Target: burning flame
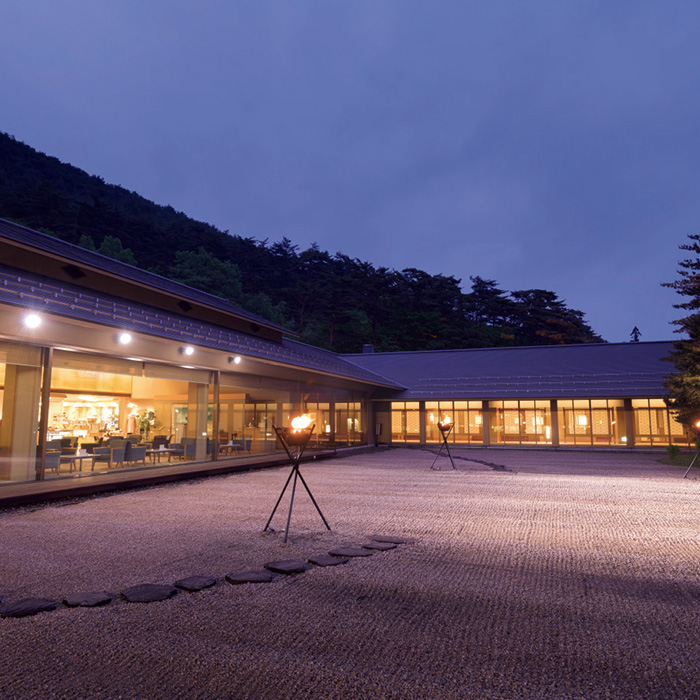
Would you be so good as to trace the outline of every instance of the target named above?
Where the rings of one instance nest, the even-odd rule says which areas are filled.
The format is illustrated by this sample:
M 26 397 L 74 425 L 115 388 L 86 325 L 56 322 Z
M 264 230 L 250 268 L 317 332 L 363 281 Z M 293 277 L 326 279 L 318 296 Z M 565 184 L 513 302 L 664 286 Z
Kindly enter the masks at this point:
M 451 419 L 449 415 L 447 415 L 443 417 L 443 418 L 440 422 L 440 424 L 444 427 L 448 427 L 451 423 Z
M 291 424 L 292 429 L 296 432 L 307 429 L 311 425 L 312 419 L 308 414 L 303 414 L 292 419 Z

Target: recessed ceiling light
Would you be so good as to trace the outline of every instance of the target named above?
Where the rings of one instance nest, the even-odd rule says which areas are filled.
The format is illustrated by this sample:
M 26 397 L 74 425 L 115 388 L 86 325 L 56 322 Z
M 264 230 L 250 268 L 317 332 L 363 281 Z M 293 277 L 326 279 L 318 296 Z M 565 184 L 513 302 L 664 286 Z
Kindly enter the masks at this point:
M 127 344 L 131 342 L 132 338 L 131 334 L 128 332 L 124 331 L 119 334 L 117 338 L 119 343 L 122 344 Z
M 186 354 L 184 355 L 190 356 L 194 354 L 194 347 L 187 345 L 189 346 L 185 346 L 180 349 L 181 353 Z
M 35 313 L 31 313 L 24 317 L 24 325 L 29 328 L 36 328 L 40 326 L 42 321 L 40 316 Z

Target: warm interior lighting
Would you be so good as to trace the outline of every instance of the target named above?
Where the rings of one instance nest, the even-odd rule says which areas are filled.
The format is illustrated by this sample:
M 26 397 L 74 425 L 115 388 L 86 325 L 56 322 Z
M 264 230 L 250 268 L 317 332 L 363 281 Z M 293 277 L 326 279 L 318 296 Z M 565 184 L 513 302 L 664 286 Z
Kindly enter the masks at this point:
M 29 328 L 38 328 L 41 324 L 41 317 L 35 313 L 31 313 L 24 317 L 24 325 Z
M 292 419 L 291 424 L 292 429 L 296 432 L 297 431 L 308 429 L 311 424 L 312 420 L 311 416 L 307 414 L 303 414 Z
M 118 336 L 118 342 L 121 344 L 127 344 L 131 342 L 132 338 L 131 334 L 127 332 L 121 332 Z
M 588 424 L 588 420 L 586 415 L 578 415 L 577 418 L 577 422 L 579 426 L 587 426 Z

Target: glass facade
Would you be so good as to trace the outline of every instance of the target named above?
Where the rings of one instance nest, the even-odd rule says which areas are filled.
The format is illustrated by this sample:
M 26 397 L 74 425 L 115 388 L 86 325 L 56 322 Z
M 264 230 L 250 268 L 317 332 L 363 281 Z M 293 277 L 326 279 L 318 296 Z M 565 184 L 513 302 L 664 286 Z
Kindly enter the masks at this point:
M 364 444 L 363 417 L 362 403 L 358 401 L 352 401 L 348 402 L 335 402 L 335 438 L 336 444 L 355 445 Z
M 392 443 L 416 443 L 420 442 L 420 404 L 417 402 L 391 402 Z
M 423 418 L 424 444 L 439 444 L 442 439 L 437 423 L 448 417 L 455 424 L 447 440 L 452 444 L 517 445 L 566 445 L 586 447 L 606 446 L 629 447 L 661 447 L 671 444 L 688 445 L 691 441 L 682 426 L 674 421 L 662 398 L 647 398 L 643 399 L 576 399 L 536 400 L 391 402 L 392 430 L 392 443 L 421 443 L 421 414 Z M 484 433 L 484 425 L 489 425 L 488 434 Z
M 316 427 L 311 447 L 320 448 L 367 444 L 368 432 L 367 397 L 364 393 L 278 378 L 203 369 L 0 340 L 0 482 L 30 481 L 131 466 L 145 466 L 184 460 L 200 461 L 273 452 L 280 449 L 273 427 L 288 425 L 293 415 L 302 411 L 310 414 Z M 454 445 L 543 445 L 661 447 L 671 444 L 686 445 L 690 442 L 684 429 L 673 420 L 662 398 L 636 399 L 590 399 L 455 401 L 391 401 L 391 443 L 396 444 L 438 444 L 442 439 L 436 423 L 449 417 L 453 427 L 448 439 Z
M 627 432 L 626 410 L 623 400 L 593 399 L 579 399 L 575 400 L 558 400 L 559 434 L 559 442 L 563 445 L 599 446 L 624 446 L 628 444 L 629 437 Z
M 448 441 L 456 444 L 483 443 L 483 418 L 481 401 L 425 401 L 425 421 L 426 443 L 442 442 L 442 438 L 437 423 L 442 422 L 448 417 L 453 426 L 448 436 Z
M 498 401 L 490 402 L 489 408 L 491 444 L 516 444 L 521 445 L 552 444 L 553 438 L 550 401 L 516 400 L 512 401 Z
M 127 467 L 156 465 L 184 461 L 199 461 L 267 453 L 280 449 L 272 425 L 286 426 L 302 405 L 318 425 L 314 447 L 362 444 L 366 437 L 366 404 L 351 392 L 318 386 L 326 401 L 302 401 L 299 382 L 131 359 L 0 341 L 0 482 L 17 482 L 66 477 Z
M 665 403 L 662 399 L 632 399 L 632 405 L 634 416 L 635 444 L 650 446 L 667 446 L 671 444 L 686 445 L 692 441 L 684 428 L 675 420 L 668 410 Z

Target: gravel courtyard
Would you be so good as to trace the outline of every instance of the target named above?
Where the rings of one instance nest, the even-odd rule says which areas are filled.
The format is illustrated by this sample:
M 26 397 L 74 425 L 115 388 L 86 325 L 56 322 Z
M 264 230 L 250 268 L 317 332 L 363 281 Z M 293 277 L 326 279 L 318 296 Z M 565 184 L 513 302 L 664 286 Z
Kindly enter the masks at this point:
M 6 603 L 27 597 L 62 598 L 83 590 L 117 593 L 139 582 L 171 584 L 195 573 L 217 577 L 216 586 L 155 603 L 130 603 L 120 599 L 100 608 L 60 608 L 30 617 L 0 619 L 0 697 L 4 700 L 102 699 L 145 700 L 420 699 L 424 700 L 489 699 L 700 698 L 700 480 L 681 478 L 685 468 L 662 466 L 650 454 L 485 450 L 457 450 L 456 471 L 441 457 L 441 471 L 429 470 L 434 455 L 428 450 L 389 449 L 301 466 L 301 470 L 333 530 L 328 533 L 303 488 L 298 487 L 287 545 L 282 542 L 287 500 L 272 522 L 275 532 L 261 533 L 290 468 L 256 471 L 0 513 L 0 596 Z M 307 559 L 341 545 L 364 545 L 372 535 L 400 536 L 414 541 L 337 566 L 317 567 L 264 584 L 230 585 L 223 576 L 282 559 Z

